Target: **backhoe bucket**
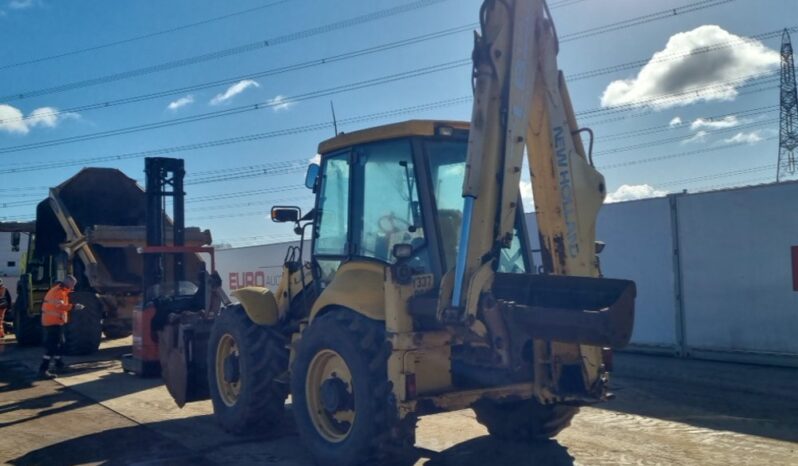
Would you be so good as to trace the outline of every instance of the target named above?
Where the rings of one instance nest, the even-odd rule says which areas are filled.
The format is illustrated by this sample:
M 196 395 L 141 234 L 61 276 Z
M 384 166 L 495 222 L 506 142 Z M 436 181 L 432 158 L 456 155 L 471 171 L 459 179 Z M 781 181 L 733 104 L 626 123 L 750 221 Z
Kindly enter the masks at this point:
M 535 338 L 554 341 L 617 348 L 625 347 L 630 341 L 634 319 L 634 301 L 636 294 L 635 282 L 627 280 L 583 277 L 502 273 L 497 273 L 494 282 L 493 291 L 496 298 L 503 302 L 509 324 L 522 326 L 528 334 Z

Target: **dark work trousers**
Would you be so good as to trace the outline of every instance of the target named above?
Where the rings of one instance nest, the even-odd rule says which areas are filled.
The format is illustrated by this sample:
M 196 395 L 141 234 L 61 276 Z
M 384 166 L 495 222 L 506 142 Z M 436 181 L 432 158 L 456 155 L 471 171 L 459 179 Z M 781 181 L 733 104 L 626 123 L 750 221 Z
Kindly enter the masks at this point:
M 63 327 L 64 326 L 58 325 L 44 327 L 45 335 L 45 347 L 46 351 L 43 359 L 48 360 L 53 359 L 60 360 L 63 353 L 64 340 Z

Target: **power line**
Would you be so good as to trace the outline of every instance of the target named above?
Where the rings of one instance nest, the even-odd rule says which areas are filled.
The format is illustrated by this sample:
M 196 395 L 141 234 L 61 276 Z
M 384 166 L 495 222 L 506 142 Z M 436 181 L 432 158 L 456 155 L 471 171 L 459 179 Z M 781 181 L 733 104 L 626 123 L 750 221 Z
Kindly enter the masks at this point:
M 717 90 L 724 90 L 729 87 L 734 87 L 734 90 L 758 85 L 767 84 L 779 80 L 775 77 L 775 73 L 769 73 L 764 75 L 758 74 L 752 74 L 740 76 L 732 79 L 718 82 L 712 84 L 685 89 L 677 92 L 665 93 L 638 100 L 624 104 L 609 106 L 596 107 L 589 109 L 577 111 L 577 115 L 583 118 L 590 118 L 598 115 L 614 113 L 637 109 L 641 107 L 663 105 L 669 103 L 673 103 L 694 94 L 701 98 L 701 93 L 711 92 Z
M 550 10 L 554 10 L 559 8 L 571 6 L 585 1 L 587 0 L 562 0 L 558 1 L 552 2 L 548 4 Z
M 223 20 L 265 9 L 288 2 L 290 0 L 280 0 L 274 2 L 219 16 L 154 32 L 96 45 L 32 59 L 3 65 L 0 65 L 0 70 L 3 70 L 52 60 L 99 50 L 125 44 L 172 33 Z
M 698 149 L 691 151 L 677 153 L 664 155 L 642 159 L 628 161 L 605 165 L 597 167 L 600 170 L 607 170 L 630 166 L 655 162 L 676 158 L 687 157 L 693 155 L 697 155 L 724 150 L 726 150 L 731 147 L 736 147 L 748 145 L 747 141 L 746 142 L 730 143 L 720 146 Z M 771 141 L 777 139 L 777 137 L 770 137 L 764 138 L 760 141 Z
M 382 19 L 433 5 L 448 0 L 417 0 L 410 3 L 366 14 L 320 26 L 234 47 L 206 53 L 190 57 L 117 73 L 37 90 L 16 93 L 0 97 L 0 101 L 7 102 L 68 91 L 80 88 L 98 85 L 130 78 L 169 70 L 249 52 L 275 46 Z
M 23 121 L 45 117 L 54 117 L 65 114 L 110 108 L 121 105 L 141 102 L 176 95 L 188 93 L 220 86 L 233 84 L 247 79 L 254 80 L 323 65 L 334 63 L 424 42 L 465 32 L 472 32 L 474 24 L 450 28 L 397 41 L 390 42 L 371 47 L 329 56 L 285 66 L 273 68 L 259 72 L 245 74 L 219 80 L 210 81 L 188 86 L 95 103 L 76 106 L 48 112 L 42 112 L 25 116 L 0 120 L 0 124 Z
M 179 146 L 174 146 L 146 151 L 98 157 L 49 162 L 34 165 L 27 162 L 20 166 L 0 169 L 0 173 L 13 173 L 42 170 L 56 168 L 137 158 L 208 148 L 269 138 L 319 130 L 329 127 L 329 123 L 318 123 L 316 124 L 257 134 L 223 139 Z M 454 105 L 471 101 L 471 95 L 457 98 L 445 100 L 402 109 L 343 120 L 342 124 L 366 121 L 413 112 Z M 584 118 L 581 112 L 577 115 Z
M 760 177 L 751 179 L 741 180 L 729 183 L 699 187 L 692 191 L 694 193 L 712 191 L 723 189 L 728 189 L 746 187 L 767 184 L 772 184 L 772 176 L 768 177 Z
M 658 53 L 656 58 L 651 57 L 595 69 L 568 75 L 566 77 L 568 81 L 573 81 L 587 79 L 603 75 L 640 68 L 648 64 L 656 64 L 668 62 L 682 58 L 691 57 L 701 54 L 718 51 L 740 45 L 742 43 L 747 43 L 753 40 L 765 40 L 777 37 L 784 31 L 779 29 L 746 37 L 739 40 L 734 40 L 721 42 L 708 46 L 686 52 L 675 52 L 666 54 L 662 53 Z M 796 27 L 791 27 L 790 30 L 798 30 Z
M 167 120 L 100 132 L 13 146 L 0 147 L 0 154 L 4 154 L 62 145 L 168 127 L 275 107 L 286 102 L 297 102 L 375 86 L 465 66 L 472 64 L 469 58 L 454 61 L 348 84 L 289 97 L 280 102 L 268 101 Z M 598 108 L 577 112 L 577 116 L 588 118 L 597 114 L 611 113 L 626 111 L 650 104 L 660 103 L 669 99 L 675 99 L 685 95 L 713 90 L 735 84 L 741 88 L 761 83 L 757 82 L 746 83 L 747 80 L 753 79 L 753 75 L 729 81 L 695 88 L 671 94 L 664 94 L 635 102 L 611 107 Z
M 353 26 L 428 6 L 445 0 L 418 0 L 416 2 L 364 15 L 330 24 L 231 48 L 123 72 L 37 90 L 16 93 L 6 96 L 0 96 L 0 101 L 12 101 L 71 90 L 168 70 L 248 52 Z M 683 14 L 731 2 L 736 0 L 704 0 L 698 3 L 666 11 L 667 15 L 659 12 L 597 27 L 563 36 L 559 41 L 564 42 L 581 39 L 666 18 L 674 14 Z M 476 27 L 478 23 L 466 25 L 470 28 Z
M 685 141 L 685 135 L 678 136 L 651 141 L 634 144 L 605 150 L 593 153 L 593 157 L 602 157 L 619 153 L 655 146 L 669 144 L 671 143 Z M 778 121 L 778 119 L 770 119 L 734 126 L 726 128 L 721 128 L 703 132 L 706 135 L 711 135 L 722 134 L 731 132 L 735 132 L 772 124 Z
M 658 109 L 651 107 L 645 107 L 641 108 L 629 108 L 628 111 L 634 110 L 634 113 L 627 115 L 616 116 L 591 122 L 590 125 L 594 126 L 626 120 L 630 118 L 637 118 L 658 112 Z M 778 86 L 770 86 L 757 89 L 747 89 L 741 92 L 737 92 L 737 97 L 745 95 L 748 95 L 760 92 L 773 90 L 778 88 Z M 579 117 L 581 120 L 595 118 L 601 115 L 588 115 Z M 751 85 L 760 85 L 769 83 L 770 79 L 768 82 L 760 83 L 754 83 Z M 617 113 L 621 112 L 612 112 Z
M 726 4 L 735 0 L 704 0 L 676 8 L 668 9 L 602 26 L 595 27 L 578 32 L 559 36 L 559 42 L 564 43 L 597 35 L 620 30 L 664 19 Z
M 609 141 L 621 139 L 626 139 L 639 136 L 671 131 L 689 126 L 689 122 L 684 122 L 677 125 L 659 125 L 641 129 L 608 134 L 610 135 L 596 135 L 600 141 Z M 750 117 L 773 112 L 777 109 L 777 106 L 773 105 L 734 112 L 706 117 L 702 117 L 703 121 L 710 122 L 723 121 L 724 119 L 732 117 Z
M 173 146 L 143 151 L 88 158 L 52 161 L 34 165 L 29 163 L 13 167 L 0 169 L 0 174 L 9 173 L 16 173 L 90 164 L 131 159 L 197 150 L 273 138 L 322 130 L 327 130 L 332 126 L 328 121 L 313 124 L 272 131 L 177 146 Z M 339 120 L 339 124 L 345 125 L 393 117 L 404 114 L 418 112 L 471 102 L 471 96 L 443 100 L 435 102 L 343 119 Z
M 476 24 L 472 23 L 465 25 L 447 29 L 367 48 L 258 72 L 193 85 L 107 101 L 81 105 L 62 109 L 0 120 L 0 124 L 16 122 L 45 117 L 55 117 L 61 115 L 94 110 L 107 109 L 112 107 L 198 91 L 224 85 L 228 85 L 248 79 L 259 79 L 360 57 L 420 43 L 464 32 L 471 32 Z M 649 63 L 660 63 L 723 49 L 738 45 L 742 41 L 728 41 L 687 53 L 677 53 L 658 56 L 657 60 L 643 59 L 582 72 L 565 76 L 568 81 L 582 80 L 622 71 L 639 68 Z M 751 36 L 751 38 L 762 39 L 776 37 L 783 33 L 780 29 Z
M 406 72 L 390 74 L 385 76 L 311 92 L 288 97 L 279 102 L 272 100 L 184 117 L 94 133 L 87 134 L 0 148 L 0 154 L 5 154 L 62 145 L 156 129 L 168 127 L 212 119 L 275 107 L 286 102 L 298 102 L 366 88 L 465 66 L 470 65 L 470 59 L 464 59 L 416 69 Z
M 776 167 L 775 163 L 767 165 L 752 167 L 717 173 L 695 177 L 676 180 L 667 181 L 660 183 L 653 184 L 658 187 L 662 187 L 686 184 L 734 176 L 770 170 Z

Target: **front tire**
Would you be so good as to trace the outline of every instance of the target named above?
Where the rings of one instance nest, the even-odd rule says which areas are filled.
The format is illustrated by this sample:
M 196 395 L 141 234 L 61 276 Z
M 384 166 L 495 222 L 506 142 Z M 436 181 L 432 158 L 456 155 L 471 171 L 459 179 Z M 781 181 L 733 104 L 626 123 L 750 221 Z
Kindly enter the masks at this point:
M 490 435 L 503 440 L 524 442 L 549 439 L 554 437 L 571 424 L 572 419 L 580 410 L 576 407 L 561 405 L 543 405 L 533 399 L 525 400 L 499 401 L 484 399 L 475 403 L 472 407 L 479 423 L 487 427 Z
M 215 418 L 226 431 L 236 434 L 250 433 L 254 428 L 270 428 L 279 424 L 285 411 L 285 403 L 288 393 L 287 380 L 277 380 L 286 374 L 288 367 L 288 354 L 285 337 L 273 329 L 255 324 L 249 319 L 241 306 L 233 306 L 222 311 L 215 321 L 211 330 L 208 348 L 208 380 Z
M 107 321 L 103 323 L 102 331 L 108 339 L 118 339 L 125 338 L 131 336 L 132 332 L 132 324 L 125 322 L 120 322 L 108 323 Z
M 73 292 L 70 300 L 75 304 L 81 304 L 85 306 L 81 311 L 70 311 L 67 323 L 64 328 L 65 352 L 69 355 L 87 355 L 96 352 L 99 348 L 102 335 L 102 305 L 93 292 Z
M 334 310 L 315 319 L 302 334 L 292 367 L 291 380 L 292 405 L 298 431 L 311 453 L 319 464 L 341 466 L 367 463 L 371 464 L 391 446 L 405 447 L 413 444 L 414 424 L 411 419 L 399 423 L 391 384 L 388 380 L 387 361 L 392 349 L 385 339 L 384 323 L 372 320 L 348 310 Z

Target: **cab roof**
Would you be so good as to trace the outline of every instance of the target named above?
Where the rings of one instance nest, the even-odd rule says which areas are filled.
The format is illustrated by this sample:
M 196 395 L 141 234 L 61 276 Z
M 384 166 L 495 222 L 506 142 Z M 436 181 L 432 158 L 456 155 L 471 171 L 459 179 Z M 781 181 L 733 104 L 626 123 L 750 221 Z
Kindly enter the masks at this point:
M 366 143 L 402 137 L 419 136 L 432 136 L 436 134 L 436 129 L 442 126 L 462 130 L 468 130 L 470 126 L 468 122 L 460 121 L 436 120 L 409 120 L 407 121 L 374 127 L 347 133 L 343 133 L 319 143 L 318 153 L 323 155 L 342 148 Z

